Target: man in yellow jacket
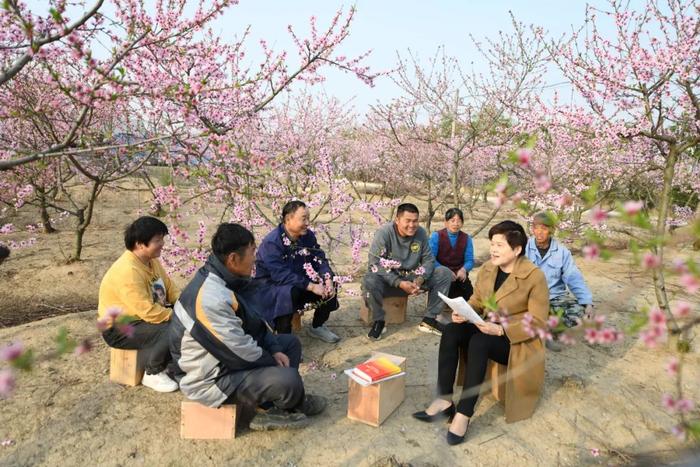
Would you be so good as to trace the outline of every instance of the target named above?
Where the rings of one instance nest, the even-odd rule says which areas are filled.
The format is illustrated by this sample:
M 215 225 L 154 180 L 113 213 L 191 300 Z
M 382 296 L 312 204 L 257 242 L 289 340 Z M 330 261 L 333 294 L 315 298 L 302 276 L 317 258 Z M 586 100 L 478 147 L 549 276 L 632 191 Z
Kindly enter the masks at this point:
M 171 359 L 169 348 L 168 332 L 173 305 L 179 296 L 180 291 L 170 279 L 158 260 L 164 245 L 164 238 L 168 233 L 167 225 L 153 217 L 144 216 L 139 218 L 126 228 L 124 239 L 127 250 L 112 265 L 104 276 L 99 289 L 98 321 L 104 339 L 110 347 L 124 349 L 138 349 L 147 352 L 145 371 L 142 384 L 160 392 L 171 392 L 178 389 L 178 384 L 168 376 L 166 369 Z M 115 320 L 115 316 L 127 316 L 133 319 L 128 325 L 118 325 Z

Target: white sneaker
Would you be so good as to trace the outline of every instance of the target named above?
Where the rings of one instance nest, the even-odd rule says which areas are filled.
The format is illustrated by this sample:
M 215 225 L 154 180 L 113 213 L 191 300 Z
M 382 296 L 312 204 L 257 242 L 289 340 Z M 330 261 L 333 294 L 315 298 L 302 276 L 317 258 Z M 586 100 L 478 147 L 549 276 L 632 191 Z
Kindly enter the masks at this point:
M 337 343 L 342 339 L 334 333 L 324 324 L 316 328 L 307 328 L 307 333 L 311 336 L 321 340 L 328 343 Z
M 172 392 L 178 390 L 178 383 L 170 378 L 167 374 L 165 370 L 157 374 L 144 374 L 142 381 L 143 385 L 152 389 L 159 392 Z

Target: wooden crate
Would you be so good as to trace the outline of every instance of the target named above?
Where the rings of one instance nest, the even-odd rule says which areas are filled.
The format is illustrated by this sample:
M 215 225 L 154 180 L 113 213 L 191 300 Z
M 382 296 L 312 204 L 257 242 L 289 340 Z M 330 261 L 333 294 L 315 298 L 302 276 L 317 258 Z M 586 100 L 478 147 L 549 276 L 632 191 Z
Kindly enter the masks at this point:
M 408 296 L 390 296 L 383 299 L 383 308 L 385 312 L 385 324 L 402 324 L 406 319 Z M 361 300 L 360 319 L 366 324 L 371 324 L 373 321 L 372 313 L 366 305 L 364 300 Z
M 236 432 L 236 422 L 239 417 L 239 406 L 235 405 L 224 405 L 218 408 L 211 408 L 194 401 L 181 401 L 181 439 L 231 439 L 235 438 Z
M 135 386 L 140 384 L 144 373 L 143 357 L 143 353 L 136 350 L 129 350 L 110 348 L 110 381 L 130 386 Z
M 490 389 L 493 397 L 498 401 L 505 401 L 505 390 L 506 384 L 507 366 L 498 363 L 492 360 L 488 360 L 485 378 L 482 387 L 482 395 Z M 459 361 L 455 385 L 463 387 L 466 374 L 465 370 L 466 360 L 464 352 L 460 352 L 460 356 Z
M 405 375 L 403 375 L 386 381 L 367 386 L 363 386 L 349 378 L 348 397 L 348 406 L 347 417 L 376 427 L 380 426 L 399 406 L 405 398 Z M 405 371 L 406 358 L 380 352 L 372 352 L 372 358 L 383 356 L 388 358 L 398 365 Z

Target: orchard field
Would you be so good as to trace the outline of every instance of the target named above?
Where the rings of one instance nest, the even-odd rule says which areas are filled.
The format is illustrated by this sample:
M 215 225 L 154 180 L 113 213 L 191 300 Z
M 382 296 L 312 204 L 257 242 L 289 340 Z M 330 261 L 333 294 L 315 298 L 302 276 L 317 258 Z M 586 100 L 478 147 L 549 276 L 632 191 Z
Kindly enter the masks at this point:
M 0 6 L 0 244 L 11 252 L 0 267 L 0 465 L 625 465 L 697 462 L 700 433 L 700 358 L 697 341 L 700 307 L 700 4 L 690 0 L 599 2 L 584 8 L 570 33 L 559 36 L 510 12 L 509 28 L 486 37 L 463 37 L 479 58 L 478 69 L 440 46 L 428 60 L 400 49 L 395 62 L 370 67 L 370 51 L 347 55 L 362 9 L 350 8 L 289 27 L 290 49 L 278 48 L 274 36 L 254 44 L 243 31 L 218 32 L 217 23 L 239 8 L 236 2 L 141 2 L 116 0 L 70 4 L 58 1 L 27 5 L 10 0 Z M 123 227 L 140 215 L 158 216 L 170 228 L 161 262 L 182 288 L 208 256 L 211 236 L 220 222 L 242 223 L 260 240 L 278 221 L 280 209 L 290 199 L 302 199 L 309 205 L 312 226 L 341 280 L 340 305 L 328 324 L 343 338 L 337 345 L 310 339 L 302 328 L 303 360 L 300 370 L 309 391 L 327 396 L 331 405 L 310 427 L 300 431 L 254 432 L 243 427 L 234 441 L 191 441 L 179 439 L 180 392 L 161 395 L 141 386 L 127 388 L 108 382 L 109 352 L 94 323 L 101 277 L 123 250 Z M 532 419 L 506 425 L 503 406 L 488 395 L 480 400 L 466 443 L 449 448 L 444 441 L 447 424 L 419 424 L 410 416 L 434 397 L 439 338 L 416 330 L 426 306 L 425 295 L 410 299 L 406 323 L 390 326 L 386 339 L 370 343 L 359 315 L 361 282 L 373 233 L 403 201 L 419 206 L 421 224 L 428 232 L 442 228 L 445 210 L 456 205 L 465 211 L 464 231 L 474 238 L 476 262 L 471 281 L 489 256 L 488 227 L 505 218 L 520 222 L 528 231 L 533 213 L 545 210 L 558 225 L 556 236 L 569 247 L 593 294 L 596 317 L 566 332 L 564 351 L 547 353 L 544 392 Z M 348 378 L 341 372 L 366 358 L 375 349 L 408 357 L 406 400 L 379 429 L 346 419 Z M 368 88 L 390 82 L 393 94 L 361 110 L 320 88 L 340 71 Z M 552 329 L 538 329 L 539 337 L 552 340 Z

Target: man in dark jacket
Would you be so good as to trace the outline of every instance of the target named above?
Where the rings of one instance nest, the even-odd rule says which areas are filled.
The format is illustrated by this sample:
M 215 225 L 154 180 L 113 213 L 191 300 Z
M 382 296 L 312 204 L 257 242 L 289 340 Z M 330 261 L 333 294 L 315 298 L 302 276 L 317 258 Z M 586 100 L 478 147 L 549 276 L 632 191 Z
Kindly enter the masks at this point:
M 182 293 L 174 308 L 170 334 L 170 346 L 176 368 L 174 375 L 183 393 L 190 399 L 211 407 L 217 407 L 225 403 L 240 403 L 258 406 L 258 411 L 250 424 L 251 429 L 299 428 L 308 425 L 307 417 L 324 411 L 327 402 L 322 397 L 305 395 L 304 387 L 298 368 L 301 357 L 301 344 L 294 335 L 274 335 L 265 321 L 257 314 L 255 302 L 249 299 L 253 296 L 250 275 L 255 258 L 255 244 L 253 234 L 240 225 L 227 223 L 219 226 L 212 240 L 213 253 Z

